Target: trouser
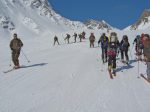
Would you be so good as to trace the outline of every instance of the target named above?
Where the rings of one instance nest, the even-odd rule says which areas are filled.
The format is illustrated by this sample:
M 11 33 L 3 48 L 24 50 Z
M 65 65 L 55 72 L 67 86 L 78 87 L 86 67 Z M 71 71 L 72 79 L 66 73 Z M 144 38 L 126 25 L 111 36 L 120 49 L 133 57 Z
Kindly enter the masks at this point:
M 13 50 L 12 53 L 12 60 L 15 66 L 19 66 L 19 58 L 18 60 L 20 53 L 20 51 Z
M 150 62 L 146 62 L 147 66 L 147 72 L 146 70 L 147 74 L 147 78 L 150 79 Z
M 80 42 L 82 42 L 82 38 L 80 36 L 79 40 L 80 38 Z
M 108 67 L 110 67 L 114 69 L 116 69 L 116 55 L 114 56 L 108 56 Z
M 102 48 L 102 60 L 106 59 L 104 60 L 107 61 L 107 48 L 103 48 L 102 46 L 101 50 Z
M 57 41 L 58 45 L 59 45 L 59 44 L 58 40 L 55 40 L 54 42 L 54 46 Z
M 124 60 L 124 54 L 127 62 L 128 60 L 129 62 L 128 50 L 121 50 L 121 59 Z
M 76 43 L 76 38 L 78 37 L 75 37 L 74 40 L 75 40 L 74 43 Z
M 94 49 L 94 41 L 90 41 L 90 48 L 93 47 Z

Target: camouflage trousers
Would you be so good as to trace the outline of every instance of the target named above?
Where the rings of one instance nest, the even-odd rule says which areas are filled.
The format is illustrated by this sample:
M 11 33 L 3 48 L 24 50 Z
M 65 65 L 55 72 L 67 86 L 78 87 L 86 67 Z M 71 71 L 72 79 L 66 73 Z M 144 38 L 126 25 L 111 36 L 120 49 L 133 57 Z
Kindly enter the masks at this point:
M 21 52 L 17 50 L 13 50 L 12 53 L 12 60 L 15 66 L 19 66 L 19 58 L 18 60 L 20 53 Z
M 90 41 L 90 48 L 93 47 L 94 49 L 94 41 Z

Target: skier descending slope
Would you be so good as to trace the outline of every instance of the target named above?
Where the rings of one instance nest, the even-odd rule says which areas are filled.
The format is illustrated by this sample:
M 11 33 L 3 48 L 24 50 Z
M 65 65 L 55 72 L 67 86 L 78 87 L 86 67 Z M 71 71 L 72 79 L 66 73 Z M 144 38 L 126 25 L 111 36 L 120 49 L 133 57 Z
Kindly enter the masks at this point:
M 128 64 L 129 59 L 128 52 L 130 45 L 128 41 L 128 36 L 126 35 L 124 35 L 120 43 L 120 47 L 121 57 L 121 61 L 124 63 Z M 125 54 L 126 61 L 124 60 L 124 56 Z
M 140 75 L 150 83 L 150 36 L 147 34 L 145 34 L 143 38 L 144 50 L 144 59 L 147 65 L 147 78 L 142 74 Z
M 106 37 L 105 33 L 103 33 L 98 42 L 99 45 L 101 43 L 102 57 L 103 64 L 104 63 L 108 62 L 107 61 L 107 54 L 108 44 L 108 40 L 109 42 L 107 35 Z
M 119 45 L 119 43 L 117 35 L 115 32 L 112 32 L 110 35 L 108 46 L 108 53 L 107 51 L 108 57 L 108 68 L 109 74 L 111 79 L 113 79 L 113 75 L 116 76 L 116 60 L 117 52 Z
M 12 41 L 11 39 L 10 46 L 10 47 L 12 51 L 12 60 L 15 66 L 14 65 L 14 69 L 16 69 L 20 67 L 19 60 L 20 59 L 18 59 L 20 54 L 21 48 L 23 45 L 22 41 L 18 38 L 16 33 L 14 33 L 13 37 L 14 37 Z

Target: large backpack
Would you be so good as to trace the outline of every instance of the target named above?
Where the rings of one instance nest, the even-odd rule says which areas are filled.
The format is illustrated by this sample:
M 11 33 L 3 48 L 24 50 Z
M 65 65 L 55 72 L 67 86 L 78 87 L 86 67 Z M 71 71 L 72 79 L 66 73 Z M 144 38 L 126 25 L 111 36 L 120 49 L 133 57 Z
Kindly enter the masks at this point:
M 139 49 L 143 49 L 144 47 L 141 36 L 139 34 L 136 38 L 136 42 L 137 46 Z
M 121 45 L 121 50 L 125 50 L 128 49 L 129 45 L 130 46 L 128 41 L 128 37 L 125 35 L 124 34 Z
M 146 61 L 150 61 L 150 36 L 149 38 L 145 40 L 144 45 L 144 51 L 143 49 L 144 57 L 145 55 L 148 60 Z
M 101 44 L 103 48 L 107 48 L 108 46 L 108 37 L 104 36 L 102 36 L 101 39 Z

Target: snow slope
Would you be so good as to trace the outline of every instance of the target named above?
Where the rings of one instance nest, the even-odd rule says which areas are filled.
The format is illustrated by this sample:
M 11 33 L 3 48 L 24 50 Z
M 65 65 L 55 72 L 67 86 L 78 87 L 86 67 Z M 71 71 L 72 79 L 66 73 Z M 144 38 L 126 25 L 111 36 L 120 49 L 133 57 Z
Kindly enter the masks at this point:
M 94 48 L 90 50 L 88 39 L 81 43 L 77 43 L 65 44 L 65 43 L 62 37 L 63 34 L 58 33 L 61 46 L 53 46 L 53 40 L 48 37 L 32 38 L 23 38 L 24 45 L 23 50 L 27 56 L 31 60 L 28 64 L 22 52 L 20 56 L 20 61 L 21 65 L 25 65 L 26 68 L 19 69 L 11 72 L 5 75 L 2 71 L 6 70 L 12 67 L 9 67 L 10 59 L 9 42 L 9 38 L 2 38 L 0 45 L 0 51 L 2 51 L 0 61 L 1 65 L 0 70 L 0 112 L 67 112 L 150 112 L 150 105 L 150 85 L 142 79 L 137 78 L 138 74 L 137 70 L 138 68 L 138 63 L 134 61 L 134 51 L 131 44 L 131 48 L 132 58 L 130 55 L 130 66 L 126 66 L 117 61 L 117 75 L 112 81 L 109 77 L 107 70 L 107 64 L 102 65 L 101 58 L 101 51 L 99 47 Z M 120 37 L 124 34 L 128 34 L 131 41 L 135 38 L 133 38 L 138 32 L 118 32 Z M 146 68 L 145 64 L 140 62 L 140 72 L 144 74 Z M 100 32 L 94 32 L 98 41 L 99 35 L 100 37 Z M 87 33 L 86 38 L 88 38 L 91 31 L 86 31 Z M 73 42 L 73 38 L 71 38 L 71 42 Z M 97 47 L 97 42 L 95 44 Z
M 6 30 L 11 34 L 15 32 L 19 33 L 21 35 L 25 35 L 26 37 L 31 36 L 31 35 L 35 37 L 38 36 L 47 35 L 44 33 L 50 32 L 48 33 L 67 31 L 71 29 L 71 30 L 78 29 L 82 28 L 82 29 L 86 28 L 84 24 L 78 21 L 71 21 L 63 17 L 55 12 L 52 8 L 48 1 L 49 0 L 1 0 L 0 3 L 0 28 L 2 28 Z

